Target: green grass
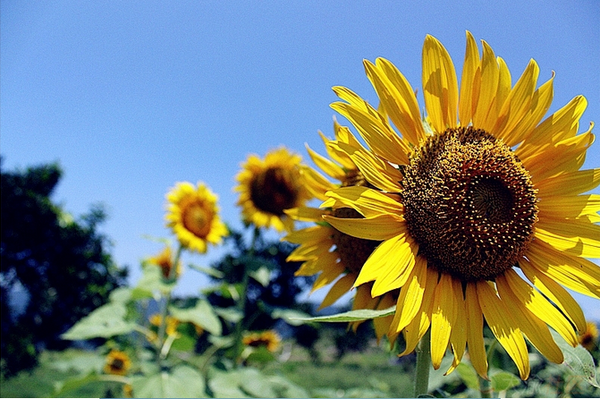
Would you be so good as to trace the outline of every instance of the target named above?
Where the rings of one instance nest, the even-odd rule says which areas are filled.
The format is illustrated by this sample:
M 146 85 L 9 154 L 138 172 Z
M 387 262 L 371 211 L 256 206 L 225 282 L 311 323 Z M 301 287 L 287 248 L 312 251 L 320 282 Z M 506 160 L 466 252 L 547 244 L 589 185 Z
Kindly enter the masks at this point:
M 319 342 L 318 349 L 321 356 L 321 362 L 312 362 L 307 351 L 296 344 L 287 344 L 288 355 L 286 361 L 273 362 L 262 369 L 264 373 L 282 375 L 291 381 L 304 388 L 315 397 L 330 397 L 334 396 L 357 397 L 412 397 L 412 375 L 405 373 L 402 366 L 396 363 L 384 349 L 373 344 L 362 353 L 349 353 L 340 360 L 336 360 L 332 342 L 326 339 Z M 98 367 L 98 358 L 88 353 L 75 350 L 69 350 L 62 352 L 47 352 L 42 354 L 40 365 L 31 372 L 23 372 L 13 378 L 1 381 L 0 397 L 51 397 L 56 383 L 77 375 L 77 371 L 69 369 L 69 365 L 82 369 Z M 106 386 L 101 383 L 95 382 L 68 392 L 70 397 L 106 397 Z M 120 393 L 117 386 L 114 392 Z

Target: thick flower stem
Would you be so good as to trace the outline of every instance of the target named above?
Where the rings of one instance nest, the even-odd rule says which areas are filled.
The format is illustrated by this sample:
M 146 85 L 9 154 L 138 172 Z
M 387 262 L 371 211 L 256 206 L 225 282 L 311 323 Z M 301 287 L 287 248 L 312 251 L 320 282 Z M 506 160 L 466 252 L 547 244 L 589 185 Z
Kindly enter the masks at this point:
M 422 395 L 426 395 L 428 391 L 429 374 L 430 370 L 431 362 L 430 337 L 430 331 L 429 329 L 421 339 L 416 349 L 417 358 L 416 363 L 415 386 L 414 397 L 416 398 Z
M 480 376 L 479 377 L 479 385 L 481 398 L 491 398 L 493 393 L 492 387 L 491 386 L 491 382 L 487 379 L 485 379 Z
M 161 319 L 160 324 L 158 331 L 158 345 L 156 359 L 156 363 L 160 370 L 162 365 L 163 353 L 163 346 L 165 342 L 165 337 L 167 321 L 168 309 L 171 299 L 171 293 L 169 290 L 162 299 L 161 303 L 160 314 Z M 169 272 L 168 280 L 170 281 L 176 277 L 177 270 L 177 265 L 179 261 L 184 246 L 180 245 L 174 259 L 173 265 Z
M 245 328 L 247 327 L 245 317 L 245 311 L 247 300 L 247 294 L 250 276 L 248 268 L 245 263 L 243 266 L 243 273 L 241 286 L 240 299 L 238 303 L 238 309 L 242 315 L 242 319 L 236 324 L 234 347 L 234 352 L 235 368 L 238 365 L 243 348 L 243 333 Z M 254 255 L 256 242 L 259 235 L 259 227 L 254 227 L 253 236 L 249 253 L 250 259 Z

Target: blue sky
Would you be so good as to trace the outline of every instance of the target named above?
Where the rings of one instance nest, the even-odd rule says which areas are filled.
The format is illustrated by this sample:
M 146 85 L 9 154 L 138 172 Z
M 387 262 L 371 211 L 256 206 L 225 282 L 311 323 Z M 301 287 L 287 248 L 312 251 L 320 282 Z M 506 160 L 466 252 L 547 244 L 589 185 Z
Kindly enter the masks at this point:
M 318 129 L 331 137 L 333 112 L 328 105 L 337 99 L 330 88 L 337 85 L 347 86 L 375 104 L 376 98 L 364 71 L 361 60 L 382 56 L 394 62 L 415 88 L 420 88 L 422 43 L 427 33 L 440 39 L 461 71 L 467 29 L 478 39 L 485 39 L 507 63 L 516 82 L 531 57 L 540 65 L 540 84 L 556 72 L 552 113 L 580 93 L 588 99 L 588 108 L 580 122 L 583 131 L 591 120 L 600 123 L 600 3 L 595 0 L 473 1 L 262 1 L 247 2 L 201 1 L 31 1 L 1 0 L 0 97 L 1 152 L 7 169 L 59 160 L 66 174 L 53 198 L 76 216 L 86 212 L 92 203 L 105 203 L 110 217 L 102 229 L 115 242 L 112 251 L 117 263 L 130 265 L 132 282 L 138 280 L 138 261 L 161 250 L 160 245 L 143 236 L 171 237 L 164 225 L 164 194 L 178 181 L 204 181 L 219 195 L 223 219 L 240 228 L 239 209 L 235 206 L 234 177 L 248 153 L 263 154 L 282 144 L 308 158 L 304 143 L 323 153 Z M 196 272 L 188 271 L 180 287 L 182 293 L 195 293 L 205 282 Z M 599 143 L 589 152 L 585 167 L 600 167 Z M 600 320 L 598 301 L 587 299 L 582 302 L 591 317 Z M 218 257 L 219 249 L 189 260 L 206 265 Z

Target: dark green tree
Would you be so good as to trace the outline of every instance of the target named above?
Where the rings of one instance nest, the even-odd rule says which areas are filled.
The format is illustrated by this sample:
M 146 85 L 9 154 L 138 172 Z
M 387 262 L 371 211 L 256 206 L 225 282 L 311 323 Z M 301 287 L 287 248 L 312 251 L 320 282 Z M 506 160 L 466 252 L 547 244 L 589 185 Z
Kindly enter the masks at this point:
M 0 284 L 2 300 L 2 338 L 1 342 L 2 374 L 8 377 L 21 370 L 33 367 L 37 362 L 37 353 L 43 348 L 57 350 L 65 348 L 69 344 L 58 337 L 78 320 L 106 302 L 111 291 L 125 282 L 127 271 L 116 266 L 107 250 L 109 243 L 106 237 L 98 231 L 98 225 L 105 220 L 105 213 L 101 207 L 93 206 L 89 213 L 75 220 L 50 198 L 62 175 L 60 167 L 56 164 L 48 164 L 20 171 L 1 171 L 1 209 Z M 16 316 L 7 303 L 18 286 L 28 295 L 28 302 L 22 314 Z

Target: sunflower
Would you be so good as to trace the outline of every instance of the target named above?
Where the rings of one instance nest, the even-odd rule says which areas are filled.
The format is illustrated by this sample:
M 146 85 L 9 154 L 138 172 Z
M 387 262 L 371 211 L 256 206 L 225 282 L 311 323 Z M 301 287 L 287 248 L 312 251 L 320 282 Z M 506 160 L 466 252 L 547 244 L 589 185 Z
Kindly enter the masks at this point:
M 166 327 L 165 331 L 169 336 L 177 334 L 177 328 L 181 322 L 179 320 L 171 316 L 167 315 L 166 318 Z M 151 325 L 157 327 L 161 326 L 162 318 L 160 314 L 156 313 L 151 316 L 149 320 Z
M 207 243 L 219 244 L 224 236 L 228 234 L 227 228 L 218 215 L 217 197 L 204 183 L 200 182 L 196 186 L 188 182 L 179 182 L 165 195 L 168 201 L 166 218 L 167 226 L 171 228 L 179 241 L 183 246 L 201 253 L 205 253 L 207 249 Z
M 129 356 L 124 352 L 117 350 L 113 349 L 107 356 L 105 365 L 103 369 L 105 373 L 110 374 L 123 376 L 126 375 L 131 366 L 131 362 Z
M 599 332 L 597 326 L 594 322 L 589 322 L 589 320 L 586 324 L 586 330 L 579 337 L 579 343 L 590 352 L 594 350 L 598 346 L 598 342 Z
M 148 263 L 155 265 L 161 268 L 162 274 L 165 279 L 170 278 L 173 265 L 173 261 L 172 250 L 170 246 L 166 246 L 161 253 L 155 256 L 148 259 Z M 181 262 L 178 262 L 175 273 L 176 273 L 176 277 L 180 275 L 182 271 L 182 266 Z
M 600 267 L 585 258 L 600 258 L 600 195 L 584 194 L 600 184 L 600 169 L 580 170 L 587 150 L 594 139 L 591 129 L 578 135 L 580 118 L 587 104 L 581 95 L 542 121 L 552 101 L 554 76 L 536 89 L 539 68 L 533 59 L 513 86 L 508 68 L 485 41 L 481 56 L 473 36 L 467 32 L 466 56 L 459 86 L 451 58 L 439 40 L 427 35 L 423 46 L 422 79 L 426 116 L 423 122 L 414 89 L 392 63 L 379 57 L 375 63 L 364 61 L 365 70 L 381 102 L 377 110 L 346 87 L 333 88 L 341 100 L 331 107 L 350 121 L 371 149 L 357 149 L 350 155 L 364 175 L 378 190 L 361 186 L 342 187 L 328 192 L 327 208 L 351 207 L 363 217 L 351 219 L 325 215 L 323 219 L 342 232 L 359 238 L 383 241 L 363 265 L 354 286 L 372 282 L 372 297 L 400 289 L 396 310 L 387 335 L 393 340 L 402 331 L 407 345 L 401 356 L 412 352 L 421 338 L 431 328 L 431 357 L 434 368 L 439 368 L 447 348 L 455 357 L 448 373 L 459 364 L 468 345 L 471 362 L 479 375 L 486 378 L 488 368 L 483 337 L 484 320 L 515 363 L 523 380 L 528 378 L 530 370 L 526 339 L 548 359 L 559 364 L 564 356 L 550 334 L 549 326 L 574 346 L 578 343 L 577 333 L 584 333 L 586 325 L 582 310 L 564 287 L 593 297 L 600 298 Z
M 273 227 L 280 232 L 284 230 L 291 231 L 293 227 L 293 221 L 285 214 L 285 210 L 303 205 L 311 196 L 300 173 L 301 163 L 301 157 L 288 151 L 283 147 L 266 154 L 264 160 L 255 155 L 249 155 L 241 170 L 236 177 L 236 181 L 240 184 L 233 189 L 240 193 L 237 205 L 242 206 L 242 216 L 245 223 L 251 223 L 258 227 Z
M 276 332 L 272 330 L 269 330 L 261 332 L 254 332 L 245 334 L 243 338 L 243 344 L 247 346 L 256 348 L 260 347 L 264 347 L 270 352 L 275 352 L 279 348 L 281 340 L 280 336 Z
M 315 223 L 315 225 L 295 231 L 287 235 L 284 240 L 301 245 L 288 256 L 287 261 L 298 261 L 304 263 L 295 274 L 299 276 L 309 276 L 320 274 L 313 284 L 312 291 L 331 285 L 319 309 L 332 305 L 343 295 L 351 289 L 363 264 L 379 242 L 358 238 L 342 233 L 323 221 L 323 215 L 333 215 L 337 217 L 357 217 L 361 216 L 352 208 L 324 209 L 301 207 L 286 212 L 293 218 L 302 221 Z M 320 133 L 330 159 L 318 154 L 307 146 L 309 154 L 314 163 L 329 176 L 339 181 L 337 185 L 332 183 L 315 170 L 305 165 L 302 170 L 312 195 L 319 199 L 326 200 L 325 193 L 339 186 L 368 186 L 365 178 L 349 155 L 339 148 L 343 146 L 346 150 L 363 148 L 347 128 L 334 121 L 335 140 L 330 140 Z M 393 306 L 397 293 L 386 294 L 382 297 L 371 298 L 369 285 L 365 284 L 357 288 L 352 310 L 363 309 L 382 309 Z M 387 332 L 392 316 L 373 320 L 377 336 L 380 338 Z M 353 322 L 352 326 L 355 330 L 361 322 Z

